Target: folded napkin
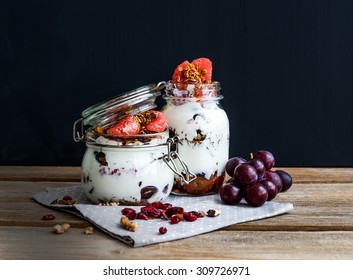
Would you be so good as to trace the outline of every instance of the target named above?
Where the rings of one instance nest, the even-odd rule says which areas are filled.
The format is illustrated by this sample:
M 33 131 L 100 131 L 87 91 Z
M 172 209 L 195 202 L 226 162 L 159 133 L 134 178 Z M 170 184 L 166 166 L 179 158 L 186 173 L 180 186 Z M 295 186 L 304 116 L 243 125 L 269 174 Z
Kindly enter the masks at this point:
M 75 186 L 64 188 L 46 188 L 45 191 L 35 194 L 32 198 L 39 203 L 51 208 L 71 213 L 89 221 L 108 234 L 128 245 L 132 247 L 138 247 L 185 238 L 209 232 L 234 224 L 267 218 L 282 214 L 292 210 L 294 206 L 290 203 L 266 202 L 262 207 L 252 207 L 242 202 L 235 206 L 223 204 L 220 200 L 219 195 L 199 196 L 179 196 L 171 195 L 162 203 L 170 203 L 174 206 L 178 206 L 183 207 L 185 211 L 196 211 L 203 210 L 206 214 L 209 209 L 217 209 L 221 211 L 220 215 L 216 217 L 207 217 L 199 218 L 193 222 L 182 221 L 177 224 L 170 224 L 169 221 L 164 219 L 136 220 L 138 226 L 135 232 L 131 232 L 121 227 L 120 222 L 121 215 L 121 210 L 127 206 L 99 206 L 92 203 L 86 196 L 81 186 Z M 61 199 L 67 195 L 78 201 L 78 204 L 71 205 L 53 204 L 51 203 L 57 199 Z M 166 227 L 168 231 L 164 234 L 159 233 L 159 227 Z M 140 210 L 141 206 L 129 206 L 127 207 L 136 209 L 137 214 Z

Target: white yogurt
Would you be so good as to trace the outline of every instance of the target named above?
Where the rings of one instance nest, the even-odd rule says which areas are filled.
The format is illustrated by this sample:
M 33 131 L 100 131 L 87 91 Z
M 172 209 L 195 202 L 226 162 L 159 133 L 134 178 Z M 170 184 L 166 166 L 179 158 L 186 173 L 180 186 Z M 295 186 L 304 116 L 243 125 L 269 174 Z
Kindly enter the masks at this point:
M 164 96 L 167 101 L 167 105 L 162 109 L 167 119 L 170 130 L 176 134 L 180 139 L 181 144 L 178 153 L 188 167 L 190 171 L 198 175 L 202 175 L 207 179 L 214 175 L 219 176 L 224 175 L 225 166 L 229 156 L 229 121 L 226 113 L 218 104 L 219 97 L 209 97 L 205 99 L 187 98 L 176 98 Z
M 169 195 L 172 188 L 174 177 L 174 173 L 166 164 L 162 158 L 167 152 L 167 145 L 157 145 L 136 143 L 136 147 L 126 147 L 114 141 L 99 137 L 97 144 L 87 144 L 87 148 L 84 155 L 81 168 L 82 172 L 82 183 L 85 193 L 94 202 L 118 202 L 122 204 L 133 205 L 141 205 L 163 200 Z M 167 138 L 168 131 L 166 137 L 158 141 L 163 144 Z

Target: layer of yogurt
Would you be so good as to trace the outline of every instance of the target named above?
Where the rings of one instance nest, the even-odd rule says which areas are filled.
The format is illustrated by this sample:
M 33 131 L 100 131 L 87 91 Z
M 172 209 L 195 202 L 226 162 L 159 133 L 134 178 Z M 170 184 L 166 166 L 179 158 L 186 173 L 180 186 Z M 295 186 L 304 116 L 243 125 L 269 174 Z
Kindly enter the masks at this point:
M 85 193 L 93 202 L 108 202 L 117 201 L 121 203 L 132 204 L 145 204 L 165 199 L 169 194 L 173 184 L 174 174 L 161 158 L 166 153 L 166 146 L 141 148 L 117 148 L 103 147 L 88 145 L 84 155 L 81 168 L 82 172 L 82 182 Z
M 218 106 L 214 101 L 208 102 L 189 102 L 182 99 L 173 99 L 178 105 L 168 105 L 162 110 L 168 121 L 169 127 L 179 136 L 181 143 L 179 146 L 179 155 L 187 165 L 190 171 L 196 174 L 204 174 L 208 180 L 216 172 L 219 177 L 224 170 L 229 154 L 229 120 L 224 110 Z

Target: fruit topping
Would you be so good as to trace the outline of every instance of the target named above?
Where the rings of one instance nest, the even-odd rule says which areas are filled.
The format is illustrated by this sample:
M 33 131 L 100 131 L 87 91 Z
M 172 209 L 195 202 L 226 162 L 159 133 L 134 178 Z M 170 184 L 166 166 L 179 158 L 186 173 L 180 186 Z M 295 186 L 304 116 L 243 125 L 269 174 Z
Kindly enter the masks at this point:
M 115 124 L 110 128 L 107 131 L 108 134 L 115 135 L 134 135 L 139 133 L 141 129 L 141 126 L 139 122 L 132 116 L 128 116 Z
M 172 80 L 174 83 L 185 84 L 210 84 L 212 81 L 212 62 L 207 58 L 199 58 L 194 60 L 190 63 L 189 61 L 185 61 L 178 65 L 174 71 L 172 76 Z
M 165 130 L 167 125 L 167 120 L 162 112 L 154 110 L 150 110 L 145 112 L 134 115 L 127 116 L 116 123 L 106 130 L 106 134 L 117 135 L 128 135 L 145 134 L 156 133 L 161 132 Z M 97 129 L 96 127 L 95 131 L 100 134 L 104 133 L 104 130 L 101 128 Z
M 201 81 L 202 83 L 207 84 L 211 83 L 212 81 L 212 62 L 207 58 L 197 58 L 199 59 L 194 59 L 191 64 L 195 65 L 196 68 L 200 75 Z
M 210 84 L 212 81 L 212 61 L 207 58 L 202 57 L 200 58 L 194 59 L 191 63 L 186 60 L 178 65 L 175 69 L 172 78 L 172 82 L 180 84 Z
M 146 124 L 146 128 L 148 131 L 155 132 L 161 132 L 165 130 L 166 128 L 167 120 L 163 113 L 156 111 L 150 110 L 152 111 L 149 111 L 151 117 L 149 122 Z

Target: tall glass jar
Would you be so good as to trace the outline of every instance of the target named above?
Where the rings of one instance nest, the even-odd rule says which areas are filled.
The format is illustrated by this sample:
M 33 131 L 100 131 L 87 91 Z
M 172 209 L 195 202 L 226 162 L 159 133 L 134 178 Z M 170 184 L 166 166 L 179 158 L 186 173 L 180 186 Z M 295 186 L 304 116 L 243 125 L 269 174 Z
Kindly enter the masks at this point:
M 166 85 L 165 93 L 162 97 L 166 100 L 166 104 L 162 110 L 167 119 L 170 130 L 171 136 L 178 136 L 180 143 L 178 146 L 178 153 L 184 161 L 192 173 L 196 174 L 197 178 L 193 181 L 189 183 L 183 183 L 180 179 L 176 177 L 172 191 L 174 194 L 195 195 L 209 194 L 218 192 L 223 183 L 225 175 L 225 166 L 229 156 L 229 121 L 226 113 L 222 108 L 219 102 L 223 97 L 220 93 L 220 85 L 217 81 L 211 84 L 194 85 L 176 84 L 170 81 Z

